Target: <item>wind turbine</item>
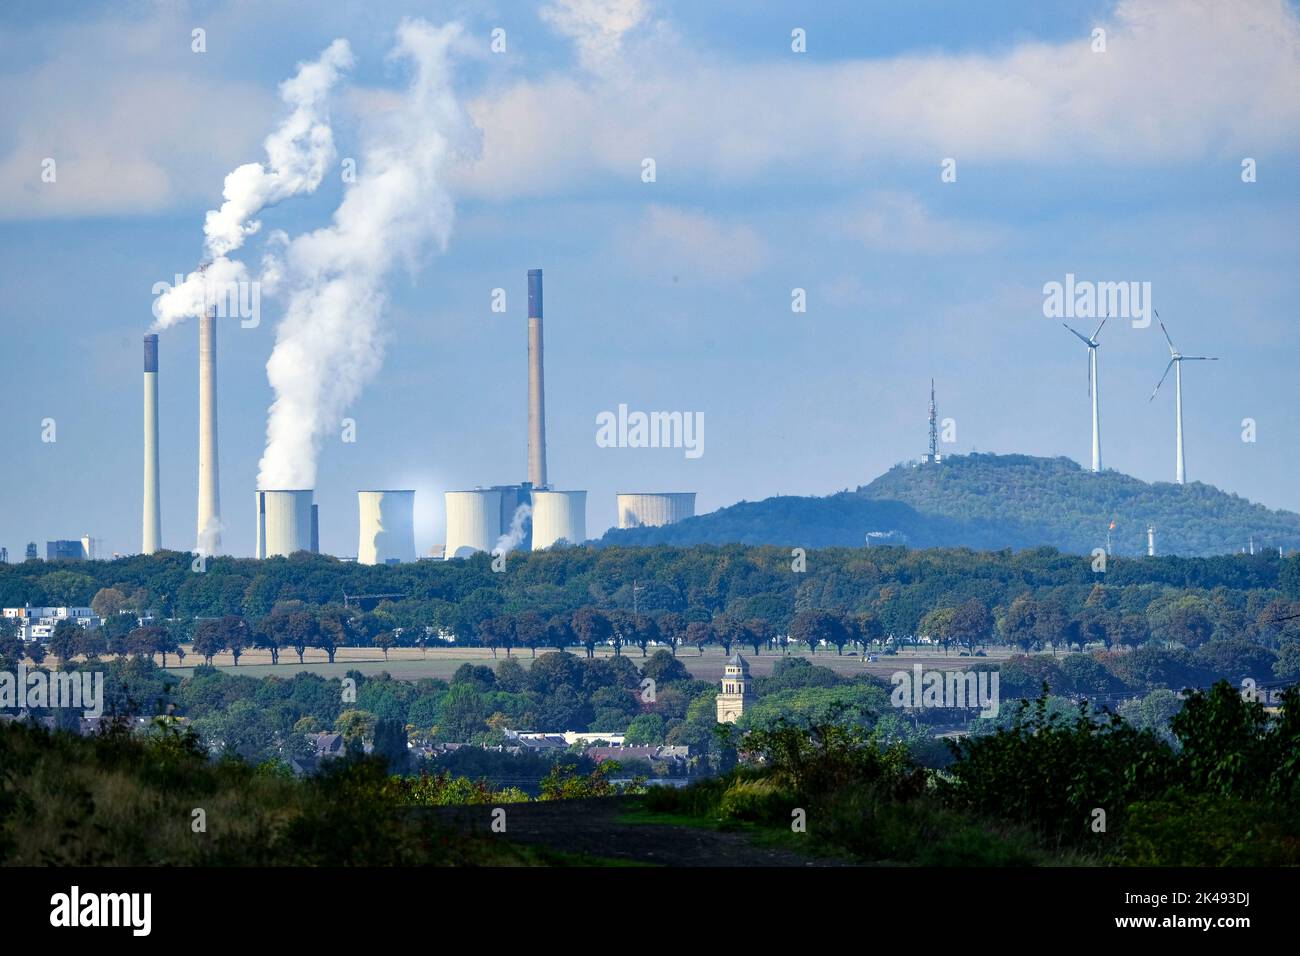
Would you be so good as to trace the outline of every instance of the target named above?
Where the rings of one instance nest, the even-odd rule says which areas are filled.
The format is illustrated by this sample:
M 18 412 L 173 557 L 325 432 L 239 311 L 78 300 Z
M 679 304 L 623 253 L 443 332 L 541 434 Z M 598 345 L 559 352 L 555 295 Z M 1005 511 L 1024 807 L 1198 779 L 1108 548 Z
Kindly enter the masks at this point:
M 1092 401 L 1092 473 L 1098 473 L 1102 470 L 1099 416 L 1099 400 L 1097 374 L 1097 350 L 1099 346 L 1097 338 L 1108 317 L 1103 319 L 1091 336 L 1087 337 L 1063 322 L 1063 326 L 1087 345 L 1089 350 L 1089 390 Z
M 1153 400 L 1171 368 L 1175 368 L 1176 384 L 1176 473 L 1175 484 L 1185 484 L 1185 478 L 1181 376 L 1181 362 L 1185 360 L 1200 361 L 1217 361 L 1218 357 L 1194 356 L 1184 356 L 1175 348 L 1159 315 L 1154 312 L 1168 344 L 1171 358 L 1160 380 L 1157 384 L 1149 400 Z

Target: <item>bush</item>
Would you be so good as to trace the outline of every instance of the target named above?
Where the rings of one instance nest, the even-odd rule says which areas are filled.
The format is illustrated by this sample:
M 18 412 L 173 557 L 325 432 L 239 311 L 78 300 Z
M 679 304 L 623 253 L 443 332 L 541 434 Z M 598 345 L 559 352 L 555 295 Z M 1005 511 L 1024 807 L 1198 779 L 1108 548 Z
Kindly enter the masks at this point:
M 773 822 L 789 820 L 791 809 L 795 806 L 795 798 L 771 779 L 737 779 L 724 791 L 719 804 L 719 812 L 724 818 L 760 822 Z

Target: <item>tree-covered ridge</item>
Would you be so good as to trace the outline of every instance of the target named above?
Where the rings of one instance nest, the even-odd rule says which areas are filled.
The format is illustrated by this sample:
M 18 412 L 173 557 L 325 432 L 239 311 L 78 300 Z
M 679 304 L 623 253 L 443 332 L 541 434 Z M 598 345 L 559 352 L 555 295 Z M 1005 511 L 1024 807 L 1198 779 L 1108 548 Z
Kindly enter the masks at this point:
M 486 554 L 464 560 L 369 567 L 308 553 L 262 561 L 217 557 L 196 574 L 189 555 L 169 552 L 105 562 L 30 562 L 0 566 L 1 605 L 96 605 L 108 621 L 104 639 L 126 636 L 139 615 L 165 620 L 180 641 L 198 637 L 196 619 L 243 618 L 256 638 L 260 624 L 285 638 L 281 647 L 314 646 L 360 616 L 368 639 L 400 631 L 398 644 L 441 633 L 475 645 L 485 638 L 483 624 L 506 615 L 525 625 L 514 646 L 556 646 L 537 626 L 563 616 L 572 627 L 578 611 L 635 612 L 676 630 L 723 616 L 743 622 L 762 620 L 776 633 L 787 633 L 796 614 L 818 610 L 873 617 L 884 635 L 904 637 L 920 633 L 926 616 L 976 600 L 992 614 L 999 631 L 1038 633 L 1049 642 L 1097 618 L 1116 644 L 1143 643 L 1144 635 L 1196 645 L 1207 637 L 1230 638 L 1252 635 L 1276 644 L 1279 630 L 1266 623 L 1290 613 L 1289 602 L 1300 601 L 1300 556 L 1279 557 L 1275 552 L 1202 558 L 1114 558 L 1097 574 L 1089 557 L 1038 549 L 1013 553 L 942 549 L 921 551 L 897 547 L 809 550 L 799 572 L 787 547 L 575 548 L 509 555 L 505 572 L 494 572 Z M 392 595 L 345 608 L 344 595 Z M 313 610 L 312 619 L 296 617 L 304 606 Z M 1015 604 L 1030 597 L 1038 609 Z
M 667 527 L 610 531 L 602 542 L 621 545 L 764 544 L 807 547 L 852 547 L 864 545 L 870 532 L 885 533 L 884 542 L 892 543 L 902 536 L 911 547 L 965 547 L 987 550 L 1051 547 L 1074 553 L 1087 553 L 1106 544 L 1106 530 L 1113 520 L 1112 553 L 1131 556 L 1145 554 L 1147 526 L 1155 526 L 1158 553 L 1204 556 L 1237 552 L 1253 538 L 1257 548 L 1300 548 L 1300 514 L 1271 509 L 1196 481 L 1184 486 L 1164 482 L 1148 483 L 1112 470 L 1095 476 L 1069 459 L 1009 455 L 975 454 L 948 458 L 938 465 L 900 464 L 858 490 L 824 497 L 778 497 L 759 502 L 744 502 Z

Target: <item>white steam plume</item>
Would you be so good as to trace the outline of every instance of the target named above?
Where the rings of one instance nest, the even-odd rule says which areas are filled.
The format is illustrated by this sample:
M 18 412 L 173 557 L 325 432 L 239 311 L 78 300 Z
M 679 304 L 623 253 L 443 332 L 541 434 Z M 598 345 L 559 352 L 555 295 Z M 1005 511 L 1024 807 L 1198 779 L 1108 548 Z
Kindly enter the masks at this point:
M 247 283 L 249 274 L 243 263 L 225 258 L 260 229 L 261 222 L 253 218 L 259 211 L 298 194 L 314 192 L 336 155 L 327 111 L 328 95 L 343 71 L 351 67 L 354 58 L 347 40 L 336 39 L 315 61 L 300 63 L 296 75 L 280 85 L 280 96 L 290 108 L 289 116 L 264 140 L 267 162 L 242 164 L 225 177 L 222 207 L 207 212 L 204 227 L 206 269 L 190 273 L 181 283 L 163 292 L 154 303 L 155 329 L 164 329 L 192 316 L 201 315 L 205 305 L 221 300 L 234 283 Z
M 491 553 L 495 556 L 505 554 L 520 546 L 523 540 L 525 523 L 531 514 L 531 508 L 529 504 L 525 503 L 519 505 L 515 510 L 509 530 L 500 536 Z
M 266 449 L 259 466 L 258 485 L 262 489 L 315 487 L 316 461 L 323 436 L 338 426 L 342 415 L 382 365 L 381 312 L 384 304 L 383 279 L 400 259 L 413 267 L 419 254 L 431 244 L 444 249 L 452 227 L 453 207 L 444 183 L 446 166 L 456 157 L 477 150 L 478 135 L 451 90 L 448 52 L 462 30 L 455 24 L 437 28 L 419 19 L 401 22 L 392 56 L 408 60 L 414 69 L 409 87 L 398 105 L 365 130 L 356 181 L 347 190 L 330 226 L 295 237 L 286 248 L 278 279 L 289 297 L 266 372 L 276 395 L 268 416 Z

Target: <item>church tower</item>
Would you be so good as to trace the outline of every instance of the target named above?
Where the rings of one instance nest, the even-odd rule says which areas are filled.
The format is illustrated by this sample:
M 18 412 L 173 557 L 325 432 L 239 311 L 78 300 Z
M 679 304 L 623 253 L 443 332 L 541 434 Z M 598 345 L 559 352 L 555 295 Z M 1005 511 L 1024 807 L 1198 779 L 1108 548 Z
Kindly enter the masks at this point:
M 737 653 L 726 663 L 719 693 L 716 699 L 718 723 L 735 723 L 744 711 L 745 706 L 753 701 L 752 684 L 747 661 Z

